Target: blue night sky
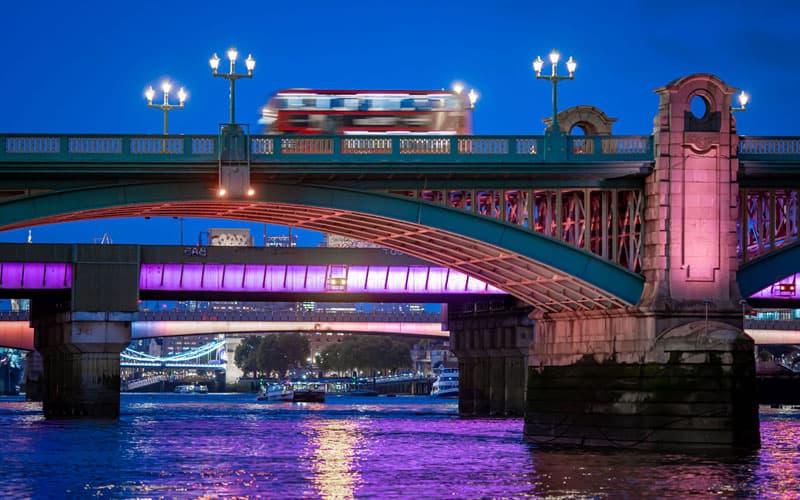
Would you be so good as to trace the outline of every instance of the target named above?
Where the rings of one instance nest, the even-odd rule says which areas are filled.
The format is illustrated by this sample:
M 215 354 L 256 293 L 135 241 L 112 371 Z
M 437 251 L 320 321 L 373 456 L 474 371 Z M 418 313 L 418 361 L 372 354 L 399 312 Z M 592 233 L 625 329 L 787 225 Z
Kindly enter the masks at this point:
M 459 79 L 482 94 L 474 116 L 474 132 L 480 134 L 539 134 L 544 129 L 541 119 L 550 113 L 550 86 L 534 79 L 530 61 L 555 47 L 579 61 L 575 80 L 560 87 L 560 107 L 590 103 L 619 119 L 615 133 L 650 134 L 657 101 L 652 89 L 693 72 L 711 72 L 752 94 L 751 109 L 737 116 L 739 133 L 759 135 L 800 135 L 796 89 L 800 87 L 800 69 L 796 66 L 800 35 L 796 27 L 800 6 L 793 1 L 607 2 L 573 0 L 569 2 L 493 1 L 433 2 L 320 1 L 262 2 L 6 2 L 0 40 L 6 51 L 0 91 L 4 98 L 0 132 L 160 133 L 161 113 L 146 107 L 142 91 L 167 76 L 189 90 L 187 108 L 170 115 L 172 133 L 215 133 L 218 124 L 227 120 L 227 82 L 211 78 L 207 59 L 235 44 L 244 59 L 249 52 L 257 59 L 256 78 L 237 85 L 237 119 L 256 125 L 259 109 L 274 90 L 287 87 L 334 88 L 442 88 Z M 34 242 L 90 242 L 107 231 L 116 243 L 178 243 L 178 221 L 170 220 L 121 219 L 56 225 L 33 229 Z M 187 243 L 208 227 L 249 226 L 240 222 L 186 220 L 185 235 Z M 25 241 L 27 230 L 0 233 L 0 241 Z M 302 245 L 316 245 L 320 235 L 299 230 Z M 249 224 L 259 243 L 263 226 Z M 285 233 L 285 228 L 269 227 L 269 234 Z

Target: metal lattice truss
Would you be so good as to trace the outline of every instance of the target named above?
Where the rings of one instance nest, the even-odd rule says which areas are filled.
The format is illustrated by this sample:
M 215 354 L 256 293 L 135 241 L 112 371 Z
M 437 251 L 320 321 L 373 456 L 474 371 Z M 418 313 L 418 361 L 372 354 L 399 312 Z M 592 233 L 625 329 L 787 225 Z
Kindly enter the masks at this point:
M 179 368 L 195 368 L 224 369 L 224 361 L 223 354 L 225 350 L 225 340 L 212 342 L 168 356 L 155 356 L 137 351 L 129 347 L 121 352 L 121 366 L 126 367 Z
M 583 249 L 610 260 L 633 272 L 641 272 L 641 267 L 643 196 L 641 190 L 619 189 L 592 189 L 499 190 L 448 190 L 392 191 L 392 193 L 416 198 L 485 216 L 516 225 Z
M 544 312 L 556 312 L 617 309 L 632 305 L 611 293 L 574 276 L 519 254 L 469 237 L 422 225 L 360 212 L 293 204 L 253 201 L 210 200 L 150 203 L 84 210 L 25 221 L 25 227 L 31 225 L 113 217 L 178 217 L 219 218 L 293 226 L 340 235 L 394 249 L 409 255 L 465 273 L 511 294 Z M 561 206 L 549 208 L 519 203 L 510 203 L 510 192 L 505 192 L 505 221 L 510 222 L 511 214 L 533 214 L 532 220 L 547 220 L 546 212 L 561 222 L 559 234 L 562 240 L 570 235 L 582 235 L 578 244 L 588 241 L 594 244 L 585 246 L 634 269 L 638 269 L 641 228 L 641 194 L 637 191 L 600 191 L 594 196 L 591 191 L 581 190 L 577 196 L 571 191 L 557 191 Z M 591 213 L 589 229 L 585 226 L 584 206 L 587 199 L 591 201 Z M 535 193 L 516 192 L 517 200 L 535 200 Z M 493 197 L 496 213 L 498 197 Z M 453 192 L 446 192 L 449 200 Z
M 740 257 L 744 262 L 796 241 L 798 237 L 798 226 L 800 226 L 800 211 L 798 207 L 799 189 L 795 188 L 761 189 L 745 188 L 740 191 L 740 214 L 738 252 Z M 744 246 L 746 251 L 742 252 L 742 228 L 746 228 Z

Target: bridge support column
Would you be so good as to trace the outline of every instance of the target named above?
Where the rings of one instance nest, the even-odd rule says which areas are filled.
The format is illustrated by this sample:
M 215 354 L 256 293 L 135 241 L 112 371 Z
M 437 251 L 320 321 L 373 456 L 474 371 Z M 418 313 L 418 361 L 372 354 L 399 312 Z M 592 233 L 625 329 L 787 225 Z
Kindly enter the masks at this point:
M 582 315 L 565 315 L 537 321 L 530 359 L 525 434 L 529 441 L 540 444 L 678 449 L 728 447 L 751 447 L 759 442 L 757 407 L 755 401 L 755 364 L 752 340 L 745 335 L 735 319 L 714 316 L 707 318 L 664 318 L 618 311 L 600 316 Z
M 130 343 L 133 315 L 138 308 L 139 256 L 138 247 L 111 245 L 76 245 L 73 257 L 73 279 L 70 296 L 38 297 L 32 301 L 30 315 L 35 347 L 42 357 L 43 373 L 43 408 L 46 418 L 81 417 L 97 417 L 116 418 L 119 414 L 120 368 L 120 352 Z
M 760 446 L 756 392 L 754 342 L 743 333 L 741 299 L 736 281 L 738 265 L 737 249 L 738 137 L 730 108 L 733 89 L 712 75 L 699 74 L 681 78 L 657 90 L 660 102 L 654 130 L 655 168 L 645 181 L 644 249 L 631 249 L 626 259 L 641 258 L 645 284 L 640 303 L 628 310 L 552 314 L 538 319 L 530 359 L 528 401 L 525 434 L 533 442 L 649 448 L 751 448 Z M 706 109 L 701 117 L 692 111 L 691 101 L 699 99 Z
M 130 343 L 132 313 L 67 312 L 33 320 L 37 351 L 41 353 L 43 362 L 43 409 L 47 418 L 71 417 L 99 417 L 116 418 L 119 414 L 120 370 L 120 352 Z
M 528 346 L 532 336 L 532 323 L 528 316 L 530 309 L 511 303 L 492 304 L 491 310 L 488 304 L 473 304 L 450 307 L 448 311 L 448 326 L 451 332 L 451 349 L 459 359 L 459 413 L 464 416 L 522 416 L 524 409 Z

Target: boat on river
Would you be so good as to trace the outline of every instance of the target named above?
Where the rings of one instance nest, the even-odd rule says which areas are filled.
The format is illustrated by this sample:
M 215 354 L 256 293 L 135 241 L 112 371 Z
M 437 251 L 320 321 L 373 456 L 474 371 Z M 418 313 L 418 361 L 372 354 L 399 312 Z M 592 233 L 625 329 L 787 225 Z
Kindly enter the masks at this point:
M 208 394 L 208 388 L 206 385 L 198 384 L 189 384 L 187 385 L 179 385 L 175 387 L 174 391 L 175 393 L 192 394 Z
M 271 384 L 266 387 L 262 387 L 256 400 L 263 401 L 293 401 L 294 393 L 290 385 L 283 384 Z
M 294 387 L 293 402 L 325 402 L 325 391 L 324 386 L 317 384 L 306 384 Z
M 432 385 L 431 396 L 439 398 L 457 398 L 459 393 L 459 370 L 456 368 L 443 368 L 439 373 L 436 379 Z

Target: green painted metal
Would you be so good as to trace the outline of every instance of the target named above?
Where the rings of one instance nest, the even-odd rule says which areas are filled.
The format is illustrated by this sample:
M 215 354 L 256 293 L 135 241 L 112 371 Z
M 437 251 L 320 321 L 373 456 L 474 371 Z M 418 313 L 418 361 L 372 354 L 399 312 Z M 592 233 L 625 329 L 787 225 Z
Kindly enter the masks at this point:
M 642 291 L 644 280 L 642 276 L 632 273 L 601 257 L 511 224 L 411 198 L 317 185 L 296 185 L 263 184 L 254 186 L 258 197 L 252 201 L 301 205 L 359 212 L 417 224 L 457 234 L 519 254 L 590 284 L 630 304 L 637 303 Z M 178 183 L 117 185 L 44 194 L 0 203 L 0 226 L 85 210 L 153 203 L 211 200 L 213 195 L 208 186 L 196 182 Z
M 548 148 L 545 136 L 252 136 L 248 137 L 252 164 L 300 164 L 305 163 L 328 164 L 446 164 L 450 165 L 490 163 L 496 165 L 574 164 L 585 165 L 627 162 L 640 164 L 654 162 L 652 136 L 607 136 L 585 137 L 562 136 L 566 150 L 563 157 L 555 158 L 542 154 Z M 217 162 L 219 143 L 217 135 L 182 136 L 122 135 L 0 134 L 0 164 L 51 162 L 55 163 L 124 164 L 170 163 L 175 164 L 192 164 Z
M 791 244 L 778 248 L 771 252 L 749 261 L 740 267 L 737 273 L 737 280 L 742 297 L 748 297 L 792 274 L 800 272 L 800 240 Z

